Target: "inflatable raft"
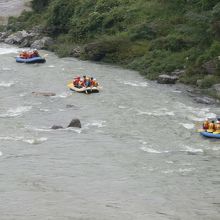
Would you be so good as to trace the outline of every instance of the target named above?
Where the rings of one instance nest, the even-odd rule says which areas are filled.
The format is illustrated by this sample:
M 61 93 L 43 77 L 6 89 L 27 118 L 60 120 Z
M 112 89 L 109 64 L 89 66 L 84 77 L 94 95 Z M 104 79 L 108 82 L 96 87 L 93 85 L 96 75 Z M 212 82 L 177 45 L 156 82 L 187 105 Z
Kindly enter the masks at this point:
M 201 131 L 200 134 L 205 137 L 212 138 L 216 138 L 220 139 L 220 134 L 217 134 L 204 131 Z
M 79 93 L 88 93 L 86 94 L 90 93 L 88 94 L 93 93 L 98 93 L 100 91 L 100 87 L 99 86 L 97 87 L 88 87 L 78 88 L 74 86 L 72 82 L 68 84 L 67 85 L 67 86 L 70 90 L 75 91 Z
M 21 63 L 31 63 L 29 64 L 34 63 L 45 63 L 46 62 L 45 58 L 40 57 L 36 57 L 25 59 L 20 57 L 16 57 L 16 62 Z

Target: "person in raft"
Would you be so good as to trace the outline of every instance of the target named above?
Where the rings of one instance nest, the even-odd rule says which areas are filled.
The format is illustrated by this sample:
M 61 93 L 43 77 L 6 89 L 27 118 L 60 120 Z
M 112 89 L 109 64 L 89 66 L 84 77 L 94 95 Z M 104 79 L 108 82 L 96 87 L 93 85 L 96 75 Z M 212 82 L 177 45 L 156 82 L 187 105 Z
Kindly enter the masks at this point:
M 39 57 L 39 53 L 37 49 L 34 49 L 30 54 L 31 59 L 32 58 L 35 57 Z
M 73 83 L 74 87 L 81 88 L 82 88 L 81 82 L 82 84 L 80 76 L 76 76 L 73 81 Z
M 27 59 L 35 57 L 39 57 L 39 54 L 37 49 L 32 50 L 34 51 L 27 51 L 23 50 L 19 55 L 19 57 L 23 59 Z
M 23 50 L 19 55 L 20 58 L 24 59 L 28 59 L 29 55 L 29 53 L 27 51 Z
M 206 130 L 209 128 L 209 121 L 210 120 L 206 119 L 205 120 L 203 123 L 203 129 Z
M 215 132 L 216 134 L 220 134 L 220 121 L 218 120 L 215 124 Z
M 210 122 L 209 123 L 208 127 L 207 132 L 212 133 L 215 131 L 215 121 L 213 120 Z
M 82 85 L 84 87 L 90 87 L 91 84 L 90 79 L 90 78 L 85 75 L 83 76 Z
M 98 82 L 96 80 L 96 78 L 95 80 L 92 76 L 90 79 L 90 87 L 97 87 L 98 86 Z

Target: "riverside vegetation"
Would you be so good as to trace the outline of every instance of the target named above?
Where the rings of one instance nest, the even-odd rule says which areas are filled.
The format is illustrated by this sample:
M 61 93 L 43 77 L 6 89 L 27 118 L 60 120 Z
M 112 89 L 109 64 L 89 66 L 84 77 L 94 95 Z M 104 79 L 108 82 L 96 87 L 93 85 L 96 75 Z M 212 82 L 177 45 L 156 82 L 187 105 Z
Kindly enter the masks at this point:
M 47 34 L 55 39 L 55 43 L 49 49 L 56 52 L 59 56 L 71 56 L 75 48 L 84 48 L 79 58 L 117 64 L 136 70 L 150 79 L 155 79 L 162 73 L 170 74 L 177 69 L 184 70 L 184 74 L 181 75 L 180 82 L 195 85 L 202 89 L 208 89 L 214 84 L 220 83 L 220 1 L 218 0 L 110 0 L 32 0 L 32 6 L 33 10 L 29 12 L 23 12 L 21 16 L 17 18 L 10 17 L 8 25 L 8 29 L 15 31 L 23 29 L 28 29 L 40 24 L 44 29 Z

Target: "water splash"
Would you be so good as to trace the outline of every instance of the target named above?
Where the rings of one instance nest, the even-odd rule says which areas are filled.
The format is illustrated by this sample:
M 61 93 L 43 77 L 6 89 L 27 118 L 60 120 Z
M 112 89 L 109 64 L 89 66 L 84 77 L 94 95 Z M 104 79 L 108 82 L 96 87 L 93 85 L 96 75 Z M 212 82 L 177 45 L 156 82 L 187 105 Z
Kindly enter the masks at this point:
M 6 82 L 2 81 L 1 83 L 0 81 L 0 87 L 10 87 L 16 83 L 12 82 Z
M 32 108 L 32 106 L 21 106 L 19 107 L 18 107 L 14 109 L 10 109 L 4 114 L 0 114 L 1 119 L 2 118 L 13 117 L 17 117 L 22 115 L 26 112 L 30 111 Z

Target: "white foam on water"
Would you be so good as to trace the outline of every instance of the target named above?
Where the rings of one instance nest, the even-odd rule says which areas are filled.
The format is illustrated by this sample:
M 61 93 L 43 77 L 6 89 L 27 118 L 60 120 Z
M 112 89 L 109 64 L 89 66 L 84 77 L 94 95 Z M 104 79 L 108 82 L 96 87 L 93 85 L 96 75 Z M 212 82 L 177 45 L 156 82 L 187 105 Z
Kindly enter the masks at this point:
M 18 95 L 21 97 L 23 97 L 27 95 L 27 93 L 22 93 Z
M 56 66 L 52 65 L 47 66 L 50 68 L 56 68 L 54 67 Z
M 31 144 L 40 144 L 48 140 L 49 139 L 45 137 L 37 138 L 29 138 L 21 136 L 22 137 L 14 137 L 6 136 L 4 137 L 0 137 L 0 140 L 5 141 L 20 141 Z
M 194 168 L 180 168 L 176 171 L 182 173 L 191 172 L 196 169 Z
M 23 115 L 24 113 L 30 111 L 32 108 L 32 106 L 21 106 L 19 107 L 18 107 L 14 109 L 10 109 L 4 114 L 0 114 L 0 117 L 4 118 L 9 117 L 15 117 Z
M 82 129 L 78 128 L 68 127 L 69 128 L 61 129 L 57 129 L 59 130 L 72 131 L 73 131 L 79 134 L 82 133 Z
M 3 140 L 8 141 L 8 140 L 11 141 L 17 141 L 22 139 L 24 137 L 14 137 L 6 136 L 4 137 L 0 137 L 0 141 L 1 140 L 5 141 Z
M 148 111 L 142 111 L 137 109 L 137 113 L 138 111 L 137 115 L 142 115 L 157 116 L 175 116 L 175 113 L 172 111 L 168 111 L 168 109 L 164 108 L 160 108 L 162 109 L 158 109 L 150 112 Z
M 11 69 L 12 68 L 4 67 L 1 69 L 4 71 L 10 71 Z
M 16 83 L 12 82 L 6 82 L 2 81 L 1 83 L 0 81 L 0 87 L 10 87 Z
M 53 129 L 45 128 L 37 128 L 29 126 L 24 127 L 28 130 L 34 131 L 47 132 L 51 132 L 52 130 Z
M 185 149 L 182 151 L 193 153 L 203 153 L 204 152 L 203 149 L 199 149 L 193 148 L 189 146 L 184 146 Z
M 0 150 L 0 156 L 4 155 L 3 154 Z
M 189 130 L 194 129 L 195 125 L 194 124 L 180 123 L 180 125 L 181 125 L 185 128 Z
M 174 170 L 165 170 L 163 171 L 160 172 L 166 174 L 174 173 Z
M 70 92 L 64 92 L 62 93 L 52 97 L 53 98 L 66 98 L 72 95 L 72 93 Z
M 128 107 L 120 105 L 117 107 L 120 109 L 126 109 Z
M 220 149 L 220 147 L 213 147 L 212 150 L 215 151 L 219 151 Z
M 192 121 L 197 121 L 199 122 L 204 121 L 205 118 L 216 118 L 216 114 L 212 112 L 210 112 L 210 108 L 206 107 L 207 108 L 195 108 L 191 106 L 186 106 L 185 104 L 178 102 L 177 101 L 176 106 L 178 106 L 178 109 L 183 110 L 185 115 L 187 115 L 187 119 L 191 120 Z
M 5 44 L 1 44 L 0 49 L 0 55 L 8 54 L 13 53 L 18 53 L 20 49 L 15 47 L 11 47 L 11 46 Z
M 147 87 L 148 85 L 148 83 L 146 82 L 139 82 L 137 81 L 133 82 L 125 81 L 124 83 L 125 85 L 129 85 L 135 87 Z
M 144 147 L 144 146 L 140 148 L 142 151 L 150 153 L 159 154 L 163 153 L 163 152 L 156 150 L 152 148 L 146 147 Z
M 92 127 L 96 127 L 101 128 L 106 126 L 106 121 L 105 121 L 99 120 L 101 121 L 96 121 L 90 122 L 86 124 L 85 125 L 86 128 Z
M 172 161 L 166 161 L 166 163 L 171 164 L 175 163 Z
M 47 109 L 44 109 L 40 108 L 40 111 L 45 112 L 49 112 L 51 110 Z
M 43 143 L 44 142 L 48 140 L 48 138 L 44 137 L 40 137 L 42 138 L 37 138 L 23 139 L 22 141 L 26 143 L 34 145 Z

